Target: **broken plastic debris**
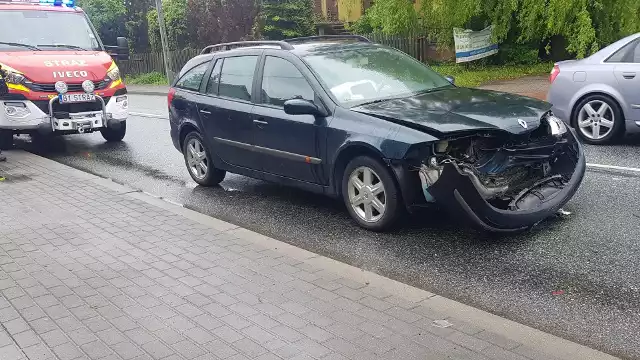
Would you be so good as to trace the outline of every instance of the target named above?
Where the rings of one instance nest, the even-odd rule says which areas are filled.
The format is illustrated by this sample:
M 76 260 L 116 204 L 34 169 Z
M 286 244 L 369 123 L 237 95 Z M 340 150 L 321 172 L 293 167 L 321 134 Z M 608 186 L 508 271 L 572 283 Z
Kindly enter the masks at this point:
M 557 213 L 560 216 L 564 216 L 562 217 L 569 216 L 572 214 L 572 213 L 563 209 L 559 209 Z
M 452 326 L 453 324 L 449 322 L 446 320 L 435 320 L 432 322 L 432 326 L 442 328 L 447 328 Z
M 553 291 L 552 294 L 553 295 L 555 296 L 562 295 L 565 293 L 564 290 L 555 290 L 557 291 Z

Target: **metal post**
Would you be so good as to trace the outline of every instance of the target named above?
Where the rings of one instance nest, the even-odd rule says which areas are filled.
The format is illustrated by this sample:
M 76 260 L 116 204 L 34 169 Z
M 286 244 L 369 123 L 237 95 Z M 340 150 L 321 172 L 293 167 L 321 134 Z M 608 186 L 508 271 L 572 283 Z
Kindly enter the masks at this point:
M 158 16 L 158 21 L 160 33 L 162 49 L 166 75 L 167 79 L 171 83 L 172 79 L 172 75 L 171 66 L 172 62 L 169 50 L 164 18 L 162 7 L 162 0 L 156 0 L 156 5 Z

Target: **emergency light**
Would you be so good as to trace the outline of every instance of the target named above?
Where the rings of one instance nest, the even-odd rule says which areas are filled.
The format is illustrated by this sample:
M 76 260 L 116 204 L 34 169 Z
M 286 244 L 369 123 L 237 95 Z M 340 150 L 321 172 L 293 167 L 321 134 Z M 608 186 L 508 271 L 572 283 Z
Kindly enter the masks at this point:
M 11 2 L 16 3 L 20 3 L 39 4 L 44 5 L 57 6 L 74 7 L 75 5 L 75 0 L 11 0 Z

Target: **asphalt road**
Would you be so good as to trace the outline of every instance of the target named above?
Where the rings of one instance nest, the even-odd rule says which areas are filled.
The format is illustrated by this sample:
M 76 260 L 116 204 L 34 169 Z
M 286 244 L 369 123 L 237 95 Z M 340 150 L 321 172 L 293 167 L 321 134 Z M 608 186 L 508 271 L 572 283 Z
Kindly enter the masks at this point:
M 352 223 L 341 203 L 319 196 L 231 174 L 219 187 L 207 189 L 198 187 L 190 179 L 180 154 L 170 142 L 165 97 L 131 95 L 130 101 L 132 113 L 125 142 L 116 145 L 106 144 L 99 134 L 68 136 L 52 149 L 39 150 L 26 139 L 18 141 L 19 146 L 60 162 L 183 204 L 190 208 L 362 268 L 373 271 L 554 334 L 621 357 L 640 358 L 640 193 L 640 172 L 589 169 L 580 192 L 566 208 L 573 215 L 548 221 L 532 232 L 515 236 L 488 236 L 458 227 L 455 218 L 433 211 L 427 211 L 409 219 L 401 231 L 390 234 L 375 234 L 361 230 Z M 634 139 L 615 146 L 587 148 L 589 163 L 640 168 L 640 140 Z M 137 113 L 157 114 L 157 118 L 141 116 Z

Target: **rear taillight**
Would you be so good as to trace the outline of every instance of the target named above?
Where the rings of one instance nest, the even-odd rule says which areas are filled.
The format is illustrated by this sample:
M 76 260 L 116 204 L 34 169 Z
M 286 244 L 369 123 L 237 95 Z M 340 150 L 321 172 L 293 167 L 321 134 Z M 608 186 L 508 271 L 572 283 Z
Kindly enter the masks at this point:
M 552 71 L 551 72 L 549 79 L 550 83 L 553 83 L 557 77 L 560 73 L 560 69 L 558 65 L 555 65 Z
M 168 106 L 170 109 L 171 107 L 171 105 L 176 92 L 177 91 L 173 88 L 170 88 L 167 96 Z

